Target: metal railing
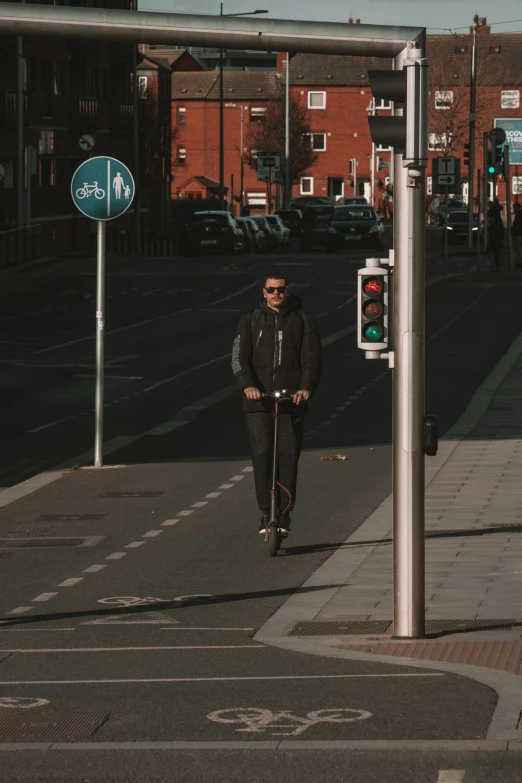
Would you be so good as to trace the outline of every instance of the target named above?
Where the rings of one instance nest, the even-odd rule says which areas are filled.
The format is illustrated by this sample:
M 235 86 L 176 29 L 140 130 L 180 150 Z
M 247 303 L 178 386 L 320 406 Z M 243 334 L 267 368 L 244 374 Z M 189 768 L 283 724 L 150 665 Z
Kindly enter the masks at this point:
M 41 255 L 41 245 L 40 241 L 41 231 L 41 227 L 39 223 L 31 226 L 23 228 L 4 231 L 0 231 L 0 269 L 9 266 L 25 261 L 37 258 Z

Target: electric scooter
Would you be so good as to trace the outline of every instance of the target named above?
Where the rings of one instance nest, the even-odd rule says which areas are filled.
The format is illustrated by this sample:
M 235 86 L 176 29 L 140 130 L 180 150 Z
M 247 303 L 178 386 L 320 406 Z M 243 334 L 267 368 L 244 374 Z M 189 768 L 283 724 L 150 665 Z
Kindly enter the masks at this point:
M 265 533 L 264 539 L 268 544 L 270 557 L 275 557 L 280 547 L 283 536 L 279 527 L 278 518 L 278 504 L 279 496 L 278 487 L 282 488 L 289 496 L 289 506 L 291 502 L 290 494 L 278 481 L 278 463 L 277 454 L 279 419 L 279 406 L 281 402 L 292 401 L 293 396 L 284 390 L 261 394 L 262 398 L 274 400 L 274 427 L 273 448 L 272 471 L 270 494 L 270 518 Z

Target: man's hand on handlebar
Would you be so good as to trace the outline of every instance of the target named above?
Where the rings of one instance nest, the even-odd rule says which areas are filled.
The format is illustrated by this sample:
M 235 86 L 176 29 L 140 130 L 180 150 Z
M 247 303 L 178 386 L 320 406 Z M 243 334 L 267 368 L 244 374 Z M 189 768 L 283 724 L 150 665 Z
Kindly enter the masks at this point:
M 298 405 L 302 402 L 307 402 L 312 394 L 307 390 L 298 390 L 294 395 L 293 400 L 294 404 Z
M 249 387 L 244 390 L 244 393 L 248 400 L 260 400 L 261 398 L 261 392 L 255 387 Z

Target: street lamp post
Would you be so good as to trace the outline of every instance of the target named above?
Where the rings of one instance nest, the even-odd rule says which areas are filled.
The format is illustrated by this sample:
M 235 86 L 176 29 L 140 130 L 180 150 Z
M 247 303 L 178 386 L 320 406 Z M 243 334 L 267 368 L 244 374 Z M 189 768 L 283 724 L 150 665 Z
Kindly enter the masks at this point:
M 241 113 L 240 126 L 240 218 L 243 214 L 244 196 L 244 151 L 243 147 L 244 129 L 244 112 L 245 106 L 232 103 L 225 104 L 225 108 L 239 108 Z
M 223 83 L 224 61 L 224 51 L 221 47 L 219 62 L 220 83 L 219 94 L 219 143 L 220 147 L 219 158 L 219 193 L 220 209 L 224 211 L 225 207 L 224 146 L 224 90 Z M 231 17 L 255 15 L 269 13 L 269 10 L 255 10 L 251 12 L 234 13 L 226 14 L 223 13 L 223 4 L 221 1 L 220 6 L 220 16 L 229 16 Z

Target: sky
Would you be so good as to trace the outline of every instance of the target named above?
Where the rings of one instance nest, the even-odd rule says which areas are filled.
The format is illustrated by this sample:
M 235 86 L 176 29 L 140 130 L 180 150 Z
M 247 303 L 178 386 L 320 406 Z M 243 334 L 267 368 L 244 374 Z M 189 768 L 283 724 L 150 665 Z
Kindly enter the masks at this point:
M 251 2 L 243 0 L 224 0 L 224 13 L 234 13 L 258 9 L 268 9 L 270 18 L 279 19 L 292 19 L 337 22 L 347 21 L 349 17 L 361 19 L 361 23 L 390 25 L 425 26 L 432 33 L 443 32 L 447 29 L 463 28 L 460 32 L 465 32 L 471 23 L 475 12 L 481 17 L 486 16 L 493 32 L 522 32 L 522 3 L 518 0 L 502 0 L 491 6 L 483 0 L 347 0 L 343 2 L 337 0 L 262 0 Z M 219 0 L 139 0 L 139 10 L 168 11 L 179 13 L 194 13 L 219 14 Z

